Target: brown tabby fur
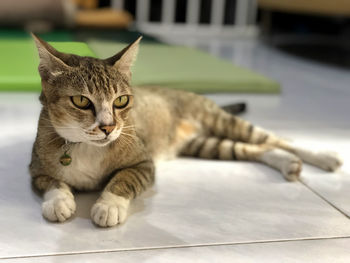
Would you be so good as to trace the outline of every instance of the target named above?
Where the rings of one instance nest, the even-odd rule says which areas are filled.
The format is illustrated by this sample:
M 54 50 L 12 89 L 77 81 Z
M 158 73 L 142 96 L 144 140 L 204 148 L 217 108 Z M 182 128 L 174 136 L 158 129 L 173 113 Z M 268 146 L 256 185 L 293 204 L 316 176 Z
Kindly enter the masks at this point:
M 30 169 L 34 186 L 45 193 L 51 189 L 63 189 L 92 190 L 104 188 L 104 192 L 123 197 L 129 200 L 135 198 L 154 183 L 154 161 L 163 158 L 175 157 L 180 154 L 201 158 L 229 160 L 246 160 L 263 162 L 282 171 L 283 175 L 289 180 L 296 180 L 301 170 L 301 158 L 308 162 L 326 169 L 333 170 L 341 164 L 339 159 L 335 158 L 335 162 L 323 167 L 315 158 L 308 157 L 309 152 L 303 155 L 301 150 L 284 140 L 226 112 L 207 98 L 189 92 L 152 87 L 130 87 L 131 74 L 130 67 L 137 51 L 138 40 L 113 57 L 103 60 L 66 54 L 57 51 L 45 42 L 34 36 L 38 47 L 41 60 L 39 71 L 42 81 L 42 92 L 40 98 L 42 105 L 36 140 L 34 144 Z M 72 139 L 59 135 L 58 127 L 74 132 L 74 127 L 67 127 L 72 122 L 86 129 L 95 122 L 103 103 L 123 94 L 130 95 L 130 104 L 124 109 L 111 111 L 116 129 L 123 130 L 119 137 L 103 146 L 89 145 L 88 141 L 79 142 L 76 137 Z M 69 151 L 96 151 L 96 166 L 94 155 L 90 162 L 92 168 L 101 167 L 101 171 L 93 172 L 85 171 L 80 174 L 76 170 L 70 175 L 73 164 L 64 168 L 59 162 L 66 140 L 69 140 Z M 283 149 L 289 152 L 281 151 L 290 159 L 286 168 L 281 168 L 279 163 L 266 161 L 262 156 L 277 148 Z M 69 97 L 88 93 L 94 105 L 92 109 L 82 110 L 75 107 Z M 82 156 L 73 156 L 72 162 L 79 163 Z M 101 132 L 97 126 L 91 133 Z M 76 165 L 80 169 L 85 169 Z

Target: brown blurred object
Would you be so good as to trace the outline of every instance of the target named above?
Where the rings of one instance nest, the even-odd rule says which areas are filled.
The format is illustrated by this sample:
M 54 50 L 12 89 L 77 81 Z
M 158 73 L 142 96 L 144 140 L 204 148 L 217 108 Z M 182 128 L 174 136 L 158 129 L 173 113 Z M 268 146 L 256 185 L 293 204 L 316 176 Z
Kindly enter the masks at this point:
M 265 10 L 272 11 L 278 11 L 296 13 L 307 13 L 323 15 L 343 15 L 347 16 L 350 15 L 350 0 L 258 0 L 259 7 Z
M 98 7 L 98 0 L 72 0 L 75 4 L 77 6 L 81 8 L 88 9 L 93 9 Z
M 132 17 L 129 13 L 124 11 L 107 8 L 101 8 L 103 9 L 85 10 L 81 10 L 77 11 L 76 17 L 75 22 L 76 20 L 76 25 L 80 26 L 93 27 L 125 28 L 129 26 L 132 21 Z
M 17 0 L 0 0 L 0 25 L 18 26 L 23 25 L 28 27 L 32 24 L 38 24 L 40 23 L 50 25 L 64 25 L 66 20 L 65 19 L 65 12 L 66 14 L 65 5 L 66 1 L 60 0 L 53 0 L 49 1 L 45 0 L 33 0 L 29 1 Z
M 132 16 L 126 11 L 110 9 L 98 9 L 98 0 L 32 0 L 28 1 L 18 0 L 0 0 L 0 25 L 13 26 L 23 26 L 29 30 L 37 32 L 46 31 L 55 26 L 66 26 L 71 27 L 78 26 L 120 28 L 125 28 L 129 26 L 132 21 Z M 85 9 L 79 9 L 77 5 L 81 5 L 85 7 Z

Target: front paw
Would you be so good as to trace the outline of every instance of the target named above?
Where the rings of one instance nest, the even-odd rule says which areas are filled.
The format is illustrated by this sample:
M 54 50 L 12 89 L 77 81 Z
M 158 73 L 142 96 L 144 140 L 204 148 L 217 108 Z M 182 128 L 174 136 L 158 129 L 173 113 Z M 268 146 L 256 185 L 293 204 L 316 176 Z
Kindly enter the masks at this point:
M 93 206 L 91 210 L 91 218 L 95 224 L 101 227 L 110 227 L 118 224 L 119 223 L 123 223 L 126 219 L 127 215 L 127 211 L 129 206 L 130 201 L 124 197 L 118 196 L 109 192 L 104 192 L 98 200 Z
M 50 221 L 57 222 L 63 222 L 70 218 L 74 213 L 76 209 L 76 206 L 73 195 L 69 191 L 60 189 L 53 189 L 48 191 L 45 195 L 45 200 L 42 205 L 42 213 L 44 217 Z

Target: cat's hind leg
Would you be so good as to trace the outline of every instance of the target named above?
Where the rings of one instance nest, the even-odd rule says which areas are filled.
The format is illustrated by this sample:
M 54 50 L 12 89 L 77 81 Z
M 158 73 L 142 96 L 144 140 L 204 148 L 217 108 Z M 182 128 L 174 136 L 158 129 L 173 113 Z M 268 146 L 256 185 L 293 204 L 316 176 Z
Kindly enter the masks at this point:
M 305 147 L 301 147 L 293 143 L 259 127 L 253 125 L 249 122 L 235 116 L 227 113 L 220 109 L 216 109 L 215 113 L 209 114 L 203 122 L 208 133 L 216 136 L 230 139 L 236 141 L 240 141 L 252 144 L 265 144 L 277 147 L 296 155 L 306 163 L 310 164 L 328 171 L 334 171 L 342 165 L 342 160 L 336 153 L 325 151 L 316 151 L 310 150 Z
M 289 152 L 297 156 L 304 162 L 312 165 L 327 171 L 334 171 L 338 169 L 342 164 L 342 160 L 338 154 L 334 152 L 328 151 L 317 151 L 313 150 L 301 145 L 297 145 L 297 144 L 293 142 L 282 138 L 272 133 L 256 127 L 252 129 L 255 130 L 255 134 L 251 135 L 252 142 L 254 142 L 254 138 L 265 138 L 263 143 L 274 146 Z
M 327 171 L 335 171 L 342 166 L 343 162 L 341 158 L 337 153 L 329 151 L 318 151 L 310 150 L 305 147 L 296 144 L 292 142 L 290 142 L 280 139 L 279 141 L 271 143 L 294 154 L 300 157 L 304 162 L 312 165 Z
M 233 160 L 239 160 L 260 162 L 265 164 L 280 171 L 287 180 L 294 181 L 298 179 L 302 168 L 302 161 L 295 155 L 286 151 L 270 145 L 264 144 L 251 144 L 242 142 L 238 142 L 228 139 L 221 139 L 217 137 L 209 137 L 201 136 L 195 138 L 184 147 L 182 151 L 182 155 L 208 159 Z

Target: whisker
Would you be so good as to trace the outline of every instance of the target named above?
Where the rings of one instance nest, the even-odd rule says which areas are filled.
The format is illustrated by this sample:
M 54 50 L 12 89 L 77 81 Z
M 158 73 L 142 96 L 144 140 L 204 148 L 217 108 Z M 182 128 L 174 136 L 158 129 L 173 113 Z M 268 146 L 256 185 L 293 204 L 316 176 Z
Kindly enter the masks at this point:
M 100 135 L 97 133 L 93 133 L 85 132 L 85 134 L 95 136 Z
M 133 127 L 130 127 L 126 128 L 122 128 L 122 132 L 123 130 L 128 131 L 135 131 L 135 128 Z
M 77 127 L 67 126 L 55 126 L 57 127 L 53 126 L 41 126 L 40 124 L 40 127 L 47 128 L 53 128 L 58 129 L 56 128 L 67 129 L 77 129 Z
M 128 139 L 124 137 L 120 137 L 120 140 L 118 140 L 119 144 L 122 144 L 123 147 L 132 148 L 132 144 Z
M 52 140 L 51 139 L 48 143 L 47 141 L 47 144 L 51 144 L 52 143 L 56 140 L 60 139 L 64 139 L 58 136 L 56 137 Z
M 134 139 L 135 139 L 138 137 L 135 135 L 122 132 L 120 134 L 128 136 Z
M 50 126 L 51 125 L 47 125 L 47 127 L 64 128 L 63 127 L 67 128 L 71 128 L 73 129 L 78 127 L 74 126 L 65 126 L 50 119 L 46 119 L 48 118 L 41 117 L 40 119 L 48 121 L 52 124 L 56 125 L 58 127 L 56 127 L 52 125 Z M 40 126 L 43 127 L 45 126 Z

